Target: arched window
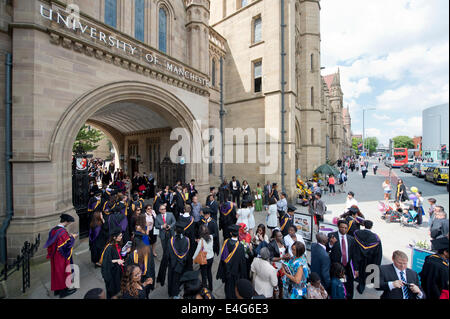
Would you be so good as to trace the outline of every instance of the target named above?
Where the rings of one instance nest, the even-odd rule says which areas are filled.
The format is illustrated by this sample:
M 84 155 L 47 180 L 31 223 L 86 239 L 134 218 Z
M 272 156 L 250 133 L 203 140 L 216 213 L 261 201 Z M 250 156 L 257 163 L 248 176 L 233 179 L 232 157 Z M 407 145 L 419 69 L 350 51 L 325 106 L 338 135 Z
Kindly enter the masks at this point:
M 216 63 L 214 58 L 212 61 L 212 64 L 211 69 L 212 67 L 211 74 L 211 83 L 214 88 L 216 85 Z
M 311 106 L 314 107 L 314 87 L 311 87 Z
M 311 71 L 315 70 L 314 69 L 314 54 L 311 54 L 310 59 Z
M 159 10 L 159 50 L 165 53 L 167 53 L 167 13 L 165 9 L 161 7 Z
M 314 128 L 311 128 L 311 144 L 314 145 Z
M 144 27 L 145 21 L 145 0 L 135 0 L 135 37 L 137 40 L 144 41 L 144 33 L 145 25 Z
M 105 0 L 105 24 L 109 25 L 112 27 L 116 28 L 117 26 L 117 0 Z

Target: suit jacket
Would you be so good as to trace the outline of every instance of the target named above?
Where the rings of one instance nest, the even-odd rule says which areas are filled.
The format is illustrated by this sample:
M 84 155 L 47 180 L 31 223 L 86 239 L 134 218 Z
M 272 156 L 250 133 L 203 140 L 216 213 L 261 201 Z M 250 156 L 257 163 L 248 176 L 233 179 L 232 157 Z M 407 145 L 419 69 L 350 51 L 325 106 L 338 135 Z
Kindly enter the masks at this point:
M 341 245 L 338 232 L 334 232 L 327 235 L 329 239 L 333 236 L 338 240 L 334 245 L 331 249 L 328 244 L 327 247 L 327 251 L 329 251 L 330 262 L 333 263 L 337 262 L 341 264 L 342 256 Z M 356 248 L 357 250 L 356 243 L 353 237 L 347 234 L 347 240 L 348 248 L 347 246 L 348 254 L 348 263 L 349 265 L 351 261 L 352 262 L 355 270 L 359 269 L 358 268 L 358 260 L 354 260 L 355 254 Z
M 330 275 L 330 263 L 331 265 L 330 258 L 326 250 L 317 243 L 311 243 L 311 272 L 314 272 L 318 274 L 325 289 L 329 290 L 331 280 Z
M 241 190 L 241 186 L 239 181 L 237 179 L 236 182 L 237 190 L 240 194 Z M 234 189 L 233 191 L 233 181 L 230 181 L 229 184 L 229 189 L 231 193 L 235 191 Z
M 388 265 L 380 265 L 380 288 L 376 289 L 384 291 L 380 298 L 381 299 L 403 299 L 403 292 L 401 288 L 395 288 L 392 290 L 389 289 L 388 282 L 399 280 L 399 279 L 392 263 Z M 416 272 L 408 268 L 406 270 L 406 279 L 408 283 L 412 283 L 420 288 L 418 276 Z M 409 299 L 417 299 L 417 294 L 412 293 L 408 288 L 409 294 Z
M 167 238 L 171 239 L 169 238 L 174 235 L 174 231 L 176 220 L 173 214 L 169 212 L 166 212 L 166 224 L 170 225 L 170 230 L 168 231 L 162 229 L 162 225 L 164 224 L 162 216 L 162 214 L 158 214 L 156 217 L 155 226 L 159 231 L 159 235 L 162 241 L 163 241 Z

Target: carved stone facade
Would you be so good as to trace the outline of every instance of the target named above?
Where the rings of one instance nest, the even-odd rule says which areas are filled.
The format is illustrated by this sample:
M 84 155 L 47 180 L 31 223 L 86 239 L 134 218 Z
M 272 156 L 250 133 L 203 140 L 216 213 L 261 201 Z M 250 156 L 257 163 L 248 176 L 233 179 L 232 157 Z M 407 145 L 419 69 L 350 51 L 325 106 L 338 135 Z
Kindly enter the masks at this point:
M 112 142 L 117 151 L 116 160 L 122 154 L 124 159 L 116 165 L 131 175 L 135 170 L 156 174 L 159 161 L 166 157 L 175 141 L 170 139 L 173 128 L 185 128 L 191 137 L 197 132 L 220 127 L 220 66 L 223 61 L 224 128 L 257 128 L 281 130 L 280 0 L 255 0 L 242 7 L 242 2 L 235 0 L 143 0 L 143 36 L 137 40 L 137 0 L 16 0 L 0 2 L 0 100 L 4 101 L 5 52 L 13 54 L 12 86 L 13 106 L 13 156 L 12 160 L 14 217 L 8 231 L 8 253 L 13 257 L 25 240 L 32 240 L 39 232 L 44 239 L 50 228 L 56 224 L 61 213 L 68 213 L 77 217 L 72 204 L 71 177 L 71 149 L 78 131 L 85 123 L 101 129 Z M 291 199 L 295 191 L 295 171 L 300 168 L 302 177 L 309 177 L 317 166 L 325 162 L 328 153 L 330 161 L 343 155 L 343 127 L 347 120 L 342 118 L 342 93 L 338 81 L 328 88 L 320 73 L 320 5 L 318 0 L 285 1 L 285 71 L 285 152 L 285 186 Z M 195 177 L 201 199 L 208 193 L 208 187 L 219 183 L 220 163 L 186 163 L 185 181 Z M 248 181 L 252 187 L 267 180 L 280 183 L 281 170 L 279 166 L 272 175 L 260 175 L 260 163 L 224 164 L 224 176 L 229 179 L 233 174 Z M 5 215 L 4 163 L 0 160 L 0 219 Z M 107 3 L 115 2 L 113 27 L 109 20 Z M 235 146 L 235 141 L 224 145 L 226 153 Z M 206 146 L 208 142 L 204 140 L 190 147 Z M 0 116 L 0 130 L 5 128 L 4 118 Z M 0 114 L 4 114 L 5 105 L 0 103 Z M 3 153 L 5 141 L 2 137 L 0 144 Z M 161 23 L 161 11 L 167 20 Z M 71 231 L 78 231 L 76 222 Z M 166 39 L 162 50 L 161 39 Z M 245 142 L 247 149 L 253 143 Z M 37 255 L 45 256 L 42 249 Z M 276 158 L 281 163 L 281 153 Z

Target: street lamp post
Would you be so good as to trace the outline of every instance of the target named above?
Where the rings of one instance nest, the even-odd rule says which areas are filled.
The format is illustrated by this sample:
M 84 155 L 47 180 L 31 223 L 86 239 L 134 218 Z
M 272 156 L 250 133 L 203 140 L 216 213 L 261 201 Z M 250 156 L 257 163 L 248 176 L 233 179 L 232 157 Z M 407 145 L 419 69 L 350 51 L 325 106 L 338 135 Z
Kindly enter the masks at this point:
M 365 111 L 374 110 L 376 110 L 376 108 L 368 108 L 364 109 L 363 107 L 363 142 L 362 140 L 363 144 L 363 153 L 365 150 Z

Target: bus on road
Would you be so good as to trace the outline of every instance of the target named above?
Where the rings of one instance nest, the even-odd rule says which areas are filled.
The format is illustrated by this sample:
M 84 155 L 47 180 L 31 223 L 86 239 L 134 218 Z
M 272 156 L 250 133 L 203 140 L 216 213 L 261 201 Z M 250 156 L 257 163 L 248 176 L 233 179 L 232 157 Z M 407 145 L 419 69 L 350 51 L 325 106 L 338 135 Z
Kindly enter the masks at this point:
M 406 148 L 394 148 L 393 154 L 394 156 L 394 161 L 392 165 L 393 168 L 399 168 L 405 164 L 409 163 L 408 162 L 408 149 Z

